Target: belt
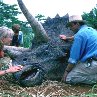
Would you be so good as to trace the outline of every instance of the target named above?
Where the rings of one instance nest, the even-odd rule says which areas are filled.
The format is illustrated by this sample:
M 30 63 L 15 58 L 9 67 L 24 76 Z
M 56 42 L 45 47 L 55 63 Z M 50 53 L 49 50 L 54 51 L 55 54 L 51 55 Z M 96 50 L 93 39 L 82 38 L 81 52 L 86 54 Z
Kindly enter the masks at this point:
M 93 60 L 97 61 L 97 57 L 95 56 L 93 56 L 92 59 Z
M 97 57 L 95 56 L 92 57 L 87 59 L 87 60 L 90 64 L 92 61 L 92 60 L 97 61 Z

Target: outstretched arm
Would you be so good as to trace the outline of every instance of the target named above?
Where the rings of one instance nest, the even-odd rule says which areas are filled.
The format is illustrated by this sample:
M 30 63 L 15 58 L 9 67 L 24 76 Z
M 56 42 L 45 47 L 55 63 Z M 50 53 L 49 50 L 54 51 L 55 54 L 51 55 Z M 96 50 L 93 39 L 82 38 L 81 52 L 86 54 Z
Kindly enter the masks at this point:
M 0 72 L 0 76 L 4 75 L 8 73 L 14 73 L 19 71 L 24 67 L 22 66 L 18 65 L 20 66 L 11 66 L 9 69 L 5 70 L 1 70 Z
M 74 38 L 74 36 L 66 37 L 68 36 L 63 35 L 59 35 L 60 38 L 65 41 L 68 40 L 73 40 Z

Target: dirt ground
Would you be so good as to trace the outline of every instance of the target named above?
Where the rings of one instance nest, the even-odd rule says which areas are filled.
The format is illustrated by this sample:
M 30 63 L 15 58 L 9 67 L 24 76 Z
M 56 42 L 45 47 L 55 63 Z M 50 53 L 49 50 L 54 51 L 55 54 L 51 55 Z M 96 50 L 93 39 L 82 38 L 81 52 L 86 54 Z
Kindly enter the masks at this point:
M 22 87 L 18 85 L 17 84 L 15 80 L 11 77 L 10 78 L 10 74 L 8 75 L 7 73 L 7 75 L 0 77 L 0 97 L 72 97 L 70 96 L 77 97 L 86 97 L 85 94 L 91 93 L 92 92 L 93 94 L 94 90 L 92 90 L 93 88 L 93 86 L 83 85 L 71 85 L 55 81 L 47 81 L 43 82 L 40 86 L 30 87 Z M 5 68 L 7 64 L 10 64 L 7 62 L 10 62 L 10 59 L 8 58 L 2 58 L 4 59 L 0 59 L 0 63 L 3 64 L 3 65 Z M 88 97 L 90 96 L 86 96 Z M 96 88 L 97 90 L 97 87 Z
M 20 87 L 19 85 L 15 84 L 14 84 L 11 82 L 5 80 L 1 80 L 0 83 L 0 97 L 72 97 L 70 96 L 77 97 L 86 97 L 85 94 L 89 94 L 89 93 L 93 92 L 92 89 L 93 86 L 83 85 L 71 85 L 55 81 L 49 81 L 43 82 L 40 86 L 30 87 Z M 9 94 L 11 96 L 5 96 Z

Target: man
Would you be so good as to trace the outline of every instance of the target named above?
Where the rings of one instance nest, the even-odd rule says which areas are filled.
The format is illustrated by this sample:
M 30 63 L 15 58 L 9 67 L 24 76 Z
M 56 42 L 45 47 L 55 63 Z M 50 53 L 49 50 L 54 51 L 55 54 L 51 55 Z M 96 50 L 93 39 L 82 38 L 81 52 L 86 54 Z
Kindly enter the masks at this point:
M 81 16 L 75 15 L 69 17 L 69 23 L 66 25 L 76 34 L 71 38 L 69 38 L 74 40 L 71 48 L 70 55 L 69 60 L 68 58 L 68 63 L 67 68 L 66 68 L 64 73 L 63 80 L 64 81 L 67 83 L 74 84 L 80 83 L 91 84 L 95 84 L 97 81 L 97 31 L 91 27 L 89 27 L 86 25 L 86 21 L 83 20 Z M 66 36 L 62 35 L 64 36 L 60 36 L 61 39 L 66 39 Z
M 21 30 L 20 32 L 20 25 L 18 24 L 14 24 L 12 27 L 12 29 L 14 33 L 14 35 L 12 41 L 12 46 L 18 46 L 16 47 L 20 46 L 23 46 L 23 34 Z

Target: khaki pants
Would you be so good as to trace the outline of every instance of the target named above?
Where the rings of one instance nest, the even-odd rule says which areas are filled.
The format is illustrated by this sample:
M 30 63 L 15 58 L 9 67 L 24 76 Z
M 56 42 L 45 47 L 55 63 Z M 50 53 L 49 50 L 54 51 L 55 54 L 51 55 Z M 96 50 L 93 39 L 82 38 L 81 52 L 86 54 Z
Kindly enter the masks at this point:
M 66 81 L 67 83 L 74 84 L 80 83 L 89 84 L 95 84 L 97 81 L 97 61 L 91 60 L 93 61 L 89 64 L 88 62 L 83 63 L 79 63 L 71 70 L 67 76 Z

